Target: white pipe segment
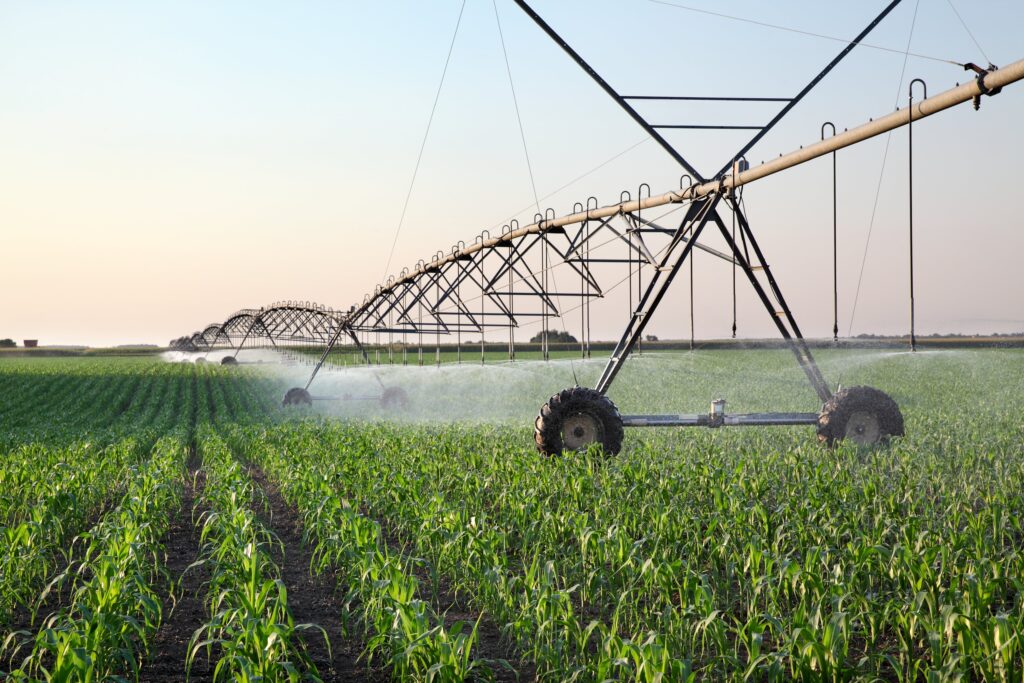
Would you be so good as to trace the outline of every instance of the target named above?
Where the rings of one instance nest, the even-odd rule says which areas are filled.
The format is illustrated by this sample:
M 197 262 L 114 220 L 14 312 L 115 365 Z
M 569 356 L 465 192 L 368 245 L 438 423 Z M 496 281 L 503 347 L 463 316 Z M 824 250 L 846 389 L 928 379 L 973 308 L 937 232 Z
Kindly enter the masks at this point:
M 721 191 L 728 191 L 843 148 L 860 142 L 926 117 L 1024 79 L 1024 60 L 1019 60 L 1004 67 L 987 73 L 969 82 L 913 104 L 910 112 L 904 108 L 829 138 L 792 152 L 735 175 L 729 174 L 699 185 L 646 198 L 613 204 L 588 211 L 575 213 L 525 226 L 503 236 L 477 242 L 449 255 L 422 265 L 385 287 L 379 288 L 356 312 L 360 311 L 377 296 L 421 275 L 427 271 L 447 264 L 462 256 L 473 254 L 483 249 L 492 247 L 506 240 L 539 233 L 572 224 L 700 198 Z

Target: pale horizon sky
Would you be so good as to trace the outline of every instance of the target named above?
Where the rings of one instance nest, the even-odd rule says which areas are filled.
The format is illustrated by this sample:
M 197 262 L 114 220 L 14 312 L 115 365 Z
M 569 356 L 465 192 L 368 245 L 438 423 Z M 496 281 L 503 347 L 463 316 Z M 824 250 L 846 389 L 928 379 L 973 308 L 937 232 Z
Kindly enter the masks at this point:
M 160 344 L 226 318 L 234 310 L 295 298 L 347 309 L 381 280 L 462 0 L 354 2 L 65 2 L 0 0 L 0 273 L 0 338 L 38 338 L 42 344 Z M 978 113 L 965 104 L 914 125 L 917 333 L 1024 331 L 1024 222 L 1019 209 L 1024 83 L 983 101 Z M 534 0 L 533 7 L 624 94 L 792 96 L 843 47 L 837 42 L 671 7 L 673 3 L 832 36 L 852 37 L 886 4 L 881 0 L 755 2 L 696 0 Z M 409 208 L 390 267 L 391 274 L 517 216 L 525 224 L 535 211 L 491 0 L 468 0 Z M 656 194 L 677 187 L 681 170 L 602 91 L 509 0 L 497 0 L 538 193 L 543 197 L 627 149 L 632 149 L 541 204 L 563 214 L 592 194 L 604 205 L 647 181 Z M 884 136 L 839 153 L 840 332 L 897 334 L 907 330 L 907 136 L 905 128 L 892 133 L 854 322 L 850 316 L 885 150 Z M 822 158 L 747 187 L 746 199 L 753 226 L 806 336 L 831 336 L 831 164 Z M 907 82 L 921 76 L 933 95 L 969 78 L 957 65 L 911 55 L 901 81 L 904 54 L 860 47 L 747 156 L 755 163 L 816 141 L 825 119 L 850 128 L 906 104 Z M 909 51 L 931 57 L 1002 65 L 1024 58 L 1024 1 L 906 0 L 865 41 L 903 52 L 917 11 Z M 731 321 L 729 266 L 697 261 L 697 337 L 726 338 Z M 668 105 L 643 110 L 654 118 L 760 124 L 775 111 L 766 105 Z M 714 172 L 750 134 L 685 132 L 670 138 L 704 173 Z M 664 338 L 688 338 L 688 278 L 680 278 L 648 331 Z M 747 287 L 740 287 L 740 335 L 774 337 L 772 323 Z M 625 322 L 622 306 L 610 301 L 594 308 L 594 339 L 616 339 Z M 958 10 L 981 49 L 955 16 Z

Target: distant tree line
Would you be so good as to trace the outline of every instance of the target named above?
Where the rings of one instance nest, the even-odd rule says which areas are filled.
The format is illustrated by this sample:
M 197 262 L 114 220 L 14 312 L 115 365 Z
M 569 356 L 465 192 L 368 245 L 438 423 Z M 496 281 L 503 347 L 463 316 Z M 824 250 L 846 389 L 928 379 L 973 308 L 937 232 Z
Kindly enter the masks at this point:
M 1018 332 L 1002 333 L 997 332 L 986 335 L 982 334 L 944 333 L 919 334 L 915 335 L 919 338 L 969 338 L 982 336 L 997 337 L 1020 337 L 1024 336 L 1024 332 Z M 908 335 L 885 335 L 866 333 L 862 333 L 855 336 L 856 339 L 902 339 Z
M 0 348 L 15 348 L 17 345 L 15 341 L 9 338 L 0 339 Z
M 547 338 L 549 343 L 578 343 L 577 339 L 567 331 L 549 330 L 547 332 Z M 533 336 L 530 340 L 530 343 L 542 343 L 544 338 L 544 332 L 542 331 Z

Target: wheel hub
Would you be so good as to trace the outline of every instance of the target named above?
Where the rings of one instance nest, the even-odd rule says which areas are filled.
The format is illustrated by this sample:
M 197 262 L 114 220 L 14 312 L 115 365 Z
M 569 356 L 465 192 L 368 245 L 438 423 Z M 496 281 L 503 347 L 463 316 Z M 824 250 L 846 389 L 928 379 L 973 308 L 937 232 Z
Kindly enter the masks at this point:
M 601 437 L 600 422 L 592 416 L 584 413 L 577 413 L 566 418 L 563 424 L 563 444 L 566 449 L 575 450 L 585 450 L 590 444 L 598 442 Z
M 865 411 L 858 411 L 851 414 L 846 425 L 845 438 L 851 440 L 860 446 L 869 446 L 878 443 L 881 439 L 881 426 L 878 418 L 875 414 Z

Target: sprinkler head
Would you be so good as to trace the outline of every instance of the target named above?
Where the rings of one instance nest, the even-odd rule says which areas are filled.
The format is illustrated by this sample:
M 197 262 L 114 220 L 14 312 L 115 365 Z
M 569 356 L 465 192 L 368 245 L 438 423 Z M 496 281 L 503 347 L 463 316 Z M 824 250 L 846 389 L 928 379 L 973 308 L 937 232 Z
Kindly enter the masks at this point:
M 726 402 L 725 399 L 714 399 L 711 404 L 711 410 L 709 416 L 709 426 L 714 427 L 720 426 L 724 423 Z

